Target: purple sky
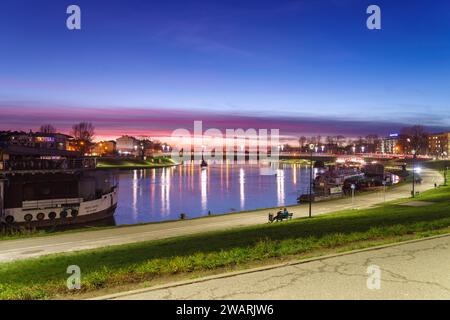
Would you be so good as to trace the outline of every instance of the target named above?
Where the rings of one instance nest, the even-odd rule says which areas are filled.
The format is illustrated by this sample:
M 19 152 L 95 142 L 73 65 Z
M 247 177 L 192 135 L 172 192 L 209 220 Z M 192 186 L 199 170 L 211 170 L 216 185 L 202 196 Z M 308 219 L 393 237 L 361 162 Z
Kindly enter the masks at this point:
M 163 139 L 169 136 L 174 129 L 185 128 L 192 132 L 194 120 L 203 120 L 203 129 L 217 128 L 225 132 L 225 129 L 249 128 L 260 129 L 280 129 L 280 134 L 288 139 L 302 135 L 319 135 L 323 136 L 340 134 L 352 137 L 364 136 L 368 134 L 376 134 L 383 136 L 399 131 L 406 124 L 391 122 L 373 122 L 360 120 L 330 119 L 325 118 L 277 116 L 269 117 L 265 115 L 251 115 L 247 113 L 209 112 L 202 110 L 185 111 L 187 110 L 147 108 L 78 108 L 70 106 L 62 107 L 35 105 L 26 107 L 24 103 L 17 102 L 17 105 L 1 106 L 2 115 L 8 119 L 8 123 L 3 123 L 2 129 L 10 129 L 37 130 L 40 124 L 49 123 L 54 124 L 60 132 L 70 133 L 71 125 L 77 122 L 84 121 L 90 121 L 95 124 L 97 139 L 113 139 L 125 133 L 131 135 L 153 137 Z M 432 126 L 427 128 L 432 131 L 441 131 L 446 128 Z
M 0 12 L 0 129 L 35 130 L 48 122 L 67 134 L 72 124 L 79 121 L 90 121 L 96 126 L 98 137 L 115 137 L 122 134 L 166 136 L 175 128 L 192 128 L 194 120 L 203 120 L 206 127 L 223 128 L 279 128 L 282 135 L 335 135 L 362 136 L 373 133 L 383 136 L 407 126 L 418 124 L 435 131 L 449 130 L 450 124 L 450 40 L 450 0 L 411 0 L 407 1 L 377 0 L 382 12 L 382 30 L 369 30 L 366 26 L 368 0 L 151 0 L 107 0 L 76 0 L 82 11 L 82 30 L 70 31 L 66 28 L 66 8 L 73 2 L 48 0 L 3 0 Z

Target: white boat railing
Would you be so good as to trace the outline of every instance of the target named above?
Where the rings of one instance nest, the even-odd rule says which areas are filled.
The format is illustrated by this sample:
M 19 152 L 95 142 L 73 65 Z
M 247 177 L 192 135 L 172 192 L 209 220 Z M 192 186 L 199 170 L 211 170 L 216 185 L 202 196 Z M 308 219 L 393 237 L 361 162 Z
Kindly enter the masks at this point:
M 26 172 L 34 173 L 41 172 L 58 172 L 79 170 L 92 169 L 96 169 L 97 159 L 95 158 L 79 158 L 77 159 L 41 159 L 19 160 L 5 160 L 1 162 L 0 167 L 0 172 L 8 173 L 21 172 L 25 173 Z
M 68 199 L 57 199 L 43 200 L 27 201 L 23 201 L 22 206 L 23 210 L 44 209 L 52 208 L 56 208 L 69 205 L 78 205 L 84 200 L 81 198 L 72 198 Z

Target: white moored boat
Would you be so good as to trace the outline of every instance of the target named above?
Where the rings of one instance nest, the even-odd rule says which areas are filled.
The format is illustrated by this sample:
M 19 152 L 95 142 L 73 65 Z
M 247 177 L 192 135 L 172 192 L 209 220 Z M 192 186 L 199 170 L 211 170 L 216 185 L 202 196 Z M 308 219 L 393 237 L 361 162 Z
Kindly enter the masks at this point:
M 108 171 L 100 171 L 95 169 L 95 159 L 35 159 L 19 160 L 16 156 L 15 159 L 2 160 L 0 167 L 0 222 L 5 226 L 26 226 L 40 228 L 81 224 L 112 218 L 117 207 L 118 191 L 114 175 Z

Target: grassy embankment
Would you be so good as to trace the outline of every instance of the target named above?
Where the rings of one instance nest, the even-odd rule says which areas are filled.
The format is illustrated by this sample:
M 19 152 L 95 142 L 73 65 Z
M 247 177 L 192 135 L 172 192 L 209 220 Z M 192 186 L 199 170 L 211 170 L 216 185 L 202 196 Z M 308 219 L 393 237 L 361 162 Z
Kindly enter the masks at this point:
M 416 199 L 433 202 L 429 205 L 421 207 L 400 206 L 406 199 L 369 209 L 357 211 L 353 210 L 315 217 L 311 219 L 302 219 L 268 225 L 261 225 L 218 232 L 213 232 L 190 236 L 132 244 L 72 253 L 55 255 L 33 259 L 0 264 L 0 299 L 40 299 L 64 297 L 80 297 L 145 286 L 149 286 L 166 282 L 294 259 L 298 259 L 377 245 L 439 234 L 450 233 L 450 187 L 443 187 L 423 193 Z M 79 265 L 82 273 L 82 289 L 78 291 L 67 291 L 66 286 L 66 268 L 70 265 Z
M 157 157 L 147 160 L 132 159 L 110 158 L 99 158 L 97 162 L 97 168 L 106 169 L 131 169 L 150 168 L 154 168 L 172 166 L 177 164 L 171 159 L 164 157 Z

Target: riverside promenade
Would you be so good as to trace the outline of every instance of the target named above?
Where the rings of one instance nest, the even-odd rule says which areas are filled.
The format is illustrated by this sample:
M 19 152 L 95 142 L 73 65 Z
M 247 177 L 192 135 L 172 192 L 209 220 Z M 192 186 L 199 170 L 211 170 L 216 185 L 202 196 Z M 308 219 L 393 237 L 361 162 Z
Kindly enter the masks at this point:
M 88 231 L 81 231 L 62 233 L 51 235 L 12 240 L 0 240 L 0 262 L 4 262 L 30 258 L 51 254 L 77 251 L 138 242 L 169 238 L 179 236 L 191 235 L 211 231 L 215 231 L 267 223 L 268 213 L 274 213 L 277 209 L 262 209 L 255 211 L 220 215 L 196 219 L 111 228 Z M 389 201 L 410 197 L 411 184 L 404 184 L 388 190 L 385 195 L 381 192 L 368 193 L 356 197 L 353 205 L 351 198 L 346 198 L 313 204 L 313 215 L 319 215 L 347 209 L 365 209 L 384 202 L 384 198 Z M 443 182 L 443 178 L 438 172 L 431 170 L 424 170 L 422 173 L 423 183 L 416 186 L 416 190 L 420 192 L 433 188 L 435 183 L 439 184 Z M 294 212 L 294 218 L 300 218 L 308 216 L 308 204 L 289 207 L 289 211 Z
M 232 299 L 237 300 L 274 299 L 308 299 L 391 300 L 421 300 L 425 299 L 446 300 L 450 299 L 450 279 L 449 275 L 450 255 L 450 234 L 426 239 L 417 240 L 311 259 L 306 261 L 293 261 L 282 265 L 270 266 L 175 283 L 171 283 L 156 287 L 114 294 L 96 299 L 146 300 L 161 299 L 168 300 L 221 300 Z M 379 286 L 373 286 L 368 271 L 375 266 L 380 270 Z

